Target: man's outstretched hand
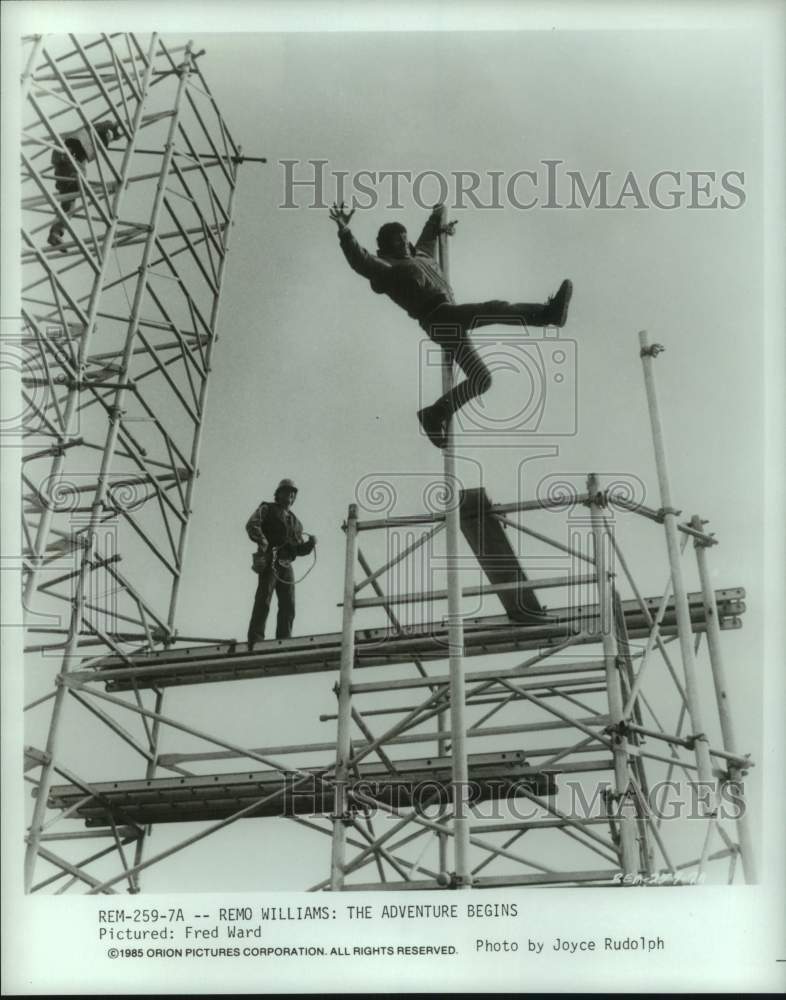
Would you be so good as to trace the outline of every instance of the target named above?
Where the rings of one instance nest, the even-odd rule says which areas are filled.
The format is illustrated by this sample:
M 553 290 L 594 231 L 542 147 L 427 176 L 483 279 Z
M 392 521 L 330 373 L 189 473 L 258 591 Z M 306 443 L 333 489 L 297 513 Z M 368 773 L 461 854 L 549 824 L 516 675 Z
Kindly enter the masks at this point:
M 455 234 L 455 228 L 458 223 L 458 220 L 453 220 L 440 226 L 439 232 L 451 236 Z M 432 208 L 432 215 L 440 215 L 444 207 L 444 203 L 439 203 Z
M 343 201 L 340 206 L 335 202 L 329 211 L 330 219 L 336 223 L 340 231 L 347 227 L 355 210 L 347 211 Z

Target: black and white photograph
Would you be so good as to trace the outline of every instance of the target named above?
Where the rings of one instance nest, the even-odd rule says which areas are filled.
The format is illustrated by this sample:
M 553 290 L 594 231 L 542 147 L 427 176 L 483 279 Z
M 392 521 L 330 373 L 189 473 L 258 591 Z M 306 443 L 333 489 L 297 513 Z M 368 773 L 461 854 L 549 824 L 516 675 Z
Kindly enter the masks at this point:
M 784 615 L 784 4 L 598 3 L 114 3 L 3 3 L 1 403 L 3 995 L 364 993 L 781 992 L 786 984 L 783 619 Z

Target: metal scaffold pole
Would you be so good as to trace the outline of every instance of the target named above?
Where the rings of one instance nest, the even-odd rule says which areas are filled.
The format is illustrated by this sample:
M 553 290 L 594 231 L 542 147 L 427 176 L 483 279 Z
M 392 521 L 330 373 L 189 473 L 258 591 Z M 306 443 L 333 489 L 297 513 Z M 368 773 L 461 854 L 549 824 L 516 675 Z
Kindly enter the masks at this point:
M 25 892 L 31 892 L 47 806 L 46 798 L 51 783 L 55 765 L 57 746 L 67 690 L 63 683 L 59 683 L 56 689 L 54 701 L 47 737 L 44 762 L 32 819 L 27 837 L 24 867 Z M 84 597 L 84 579 L 88 566 L 88 558 L 82 558 L 70 619 L 68 642 L 60 677 L 68 671 L 82 620 Z
M 708 739 L 703 725 L 696 676 L 696 665 L 692 638 L 690 612 L 681 567 L 677 519 L 678 513 L 672 505 L 664 438 L 656 390 L 653 368 L 653 361 L 663 348 L 658 344 L 650 345 L 646 331 L 639 331 L 640 350 L 651 424 L 663 519 L 678 626 L 679 640 L 685 683 L 685 701 L 693 729 L 692 735 L 699 779 L 702 783 L 711 783 L 713 778 Z
M 57 689 L 47 737 L 46 756 L 27 840 L 25 859 L 25 889 L 29 892 L 32 886 L 46 808 L 46 799 L 53 772 L 66 688 L 61 684 Z M 104 466 L 99 477 L 91 518 L 80 556 L 81 561 L 76 581 L 69 629 L 62 662 L 61 675 L 71 670 L 82 622 L 86 576 L 91 558 L 92 543 L 98 517 L 102 509 L 102 493 L 106 478 Z M 120 177 L 112 202 L 113 214 L 104 239 L 102 263 L 91 292 L 87 327 L 80 346 L 80 370 L 84 369 L 90 342 L 90 335 L 95 328 L 98 305 L 111 258 L 110 252 L 118 224 L 120 207 L 126 187 L 134 141 L 133 137 L 124 154 Z M 30 608 L 52 520 L 53 505 L 48 504 L 44 510 L 39 524 L 25 592 L 25 606 Z M 141 121 L 152 76 L 153 55 L 158 36 L 154 34 L 151 39 L 141 89 L 141 94 L 134 120 L 134 137 Z M 69 394 L 66 408 L 64 437 L 68 438 L 78 402 L 78 393 L 73 387 Z M 60 476 L 63 449 L 54 461 L 51 474 L 53 482 Z M 29 69 L 41 46 L 39 38 L 32 54 L 25 80 L 25 93 L 29 88 Z M 111 452 L 107 443 L 104 461 Z
M 469 860 L 470 840 L 470 822 L 467 799 L 469 778 L 466 746 L 465 691 L 463 657 L 463 630 L 461 585 L 458 558 L 460 530 L 459 494 L 456 467 L 454 420 L 448 421 L 447 442 L 444 452 L 444 476 L 447 570 L 448 612 L 448 637 L 450 688 L 451 748 L 453 797 L 454 883 L 458 888 L 470 888 L 472 879 Z M 442 381 L 443 393 L 450 391 L 453 384 L 453 353 L 447 349 L 443 349 Z M 447 234 L 443 231 L 439 236 L 440 267 L 449 282 L 449 262 Z M 447 222 L 447 212 L 443 206 L 440 219 L 442 228 Z
M 706 637 L 715 690 L 724 751 L 737 756 L 738 747 L 728 703 L 728 687 L 723 656 L 717 605 L 711 582 L 711 576 L 707 559 L 708 542 L 697 537 L 693 540 L 702 591 L 707 628 Z M 748 884 L 756 884 L 757 878 L 753 849 L 745 802 L 742 801 L 740 814 L 736 822 L 739 841 L 739 850 L 745 879 Z M 736 794 L 741 797 L 741 779 L 740 768 L 730 763 L 729 773 L 730 781 L 739 786 Z M 704 531 L 704 523 L 698 515 L 694 515 L 690 525 L 700 532 Z
M 611 574 L 607 563 L 604 531 L 600 506 L 603 501 L 596 475 L 588 476 L 587 486 L 590 508 L 598 593 L 598 622 L 602 641 L 610 722 L 614 730 L 613 741 L 613 752 L 616 794 L 614 800 L 618 808 L 615 818 L 619 825 L 622 866 L 626 875 L 638 872 L 638 855 L 634 817 L 628 814 L 628 798 L 629 784 L 627 739 L 621 728 L 623 717 L 623 703 L 620 679 Z
M 347 784 L 349 773 L 349 760 L 351 753 L 351 686 L 354 663 L 354 567 L 357 545 L 357 505 L 350 504 L 346 525 L 346 543 L 340 671 L 338 687 L 338 713 L 335 778 L 330 889 L 337 890 L 343 889 L 345 872 L 348 808 Z
M 112 252 L 120 222 L 120 213 L 127 190 L 134 147 L 144 112 L 153 74 L 155 48 L 159 37 L 154 33 L 151 38 L 133 124 L 131 139 L 126 146 L 112 203 L 111 217 L 103 240 L 99 269 L 91 290 L 84 333 L 80 339 L 78 359 L 78 372 L 82 375 L 87 367 L 87 361 L 95 332 L 102 293 L 108 278 L 109 269 L 113 259 Z M 28 561 L 29 569 L 25 585 L 25 608 L 31 607 L 53 520 L 54 505 L 47 502 L 38 525 L 33 551 Z M 72 384 L 68 395 L 63 422 L 63 440 L 68 442 L 74 435 L 74 425 L 79 408 L 79 390 Z M 57 482 L 65 465 L 65 450 L 61 448 L 52 465 L 50 475 L 52 482 Z M 26 77 L 25 84 L 29 90 L 29 81 Z M 36 45 L 36 53 L 40 40 Z
M 92 541 L 100 518 L 104 512 L 104 500 L 109 482 L 109 473 L 117 445 L 124 400 L 129 388 L 126 383 L 119 385 L 116 391 L 99 473 L 97 478 L 86 535 L 86 544 L 81 555 L 83 571 L 78 575 L 74 607 L 81 610 L 72 627 L 63 661 L 63 673 L 68 671 L 76 648 L 84 596 L 86 575 L 83 569 L 91 560 Z M 143 297 L 148 280 L 148 268 L 158 230 L 160 216 L 174 149 L 174 142 L 182 99 L 188 77 L 191 45 L 190 41 L 187 46 L 170 123 L 165 154 L 162 161 L 161 178 L 151 212 L 151 220 L 128 325 L 121 371 L 127 371 L 136 335 L 138 331 Z M 47 765 L 42 776 L 28 846 L 28 875 L 31 880 L 40 843 L 41 817 L 38 810 L 44 808 L 51 778 L 51 767 Z M 117 219 L 108 229 L 107 245 L 110 245 Z M 141 102 L 137 114 L 141 117 L 142 109 Z M 53 719 L 53 726 L 59 719 L 59 714 Z M 98 302 L 97 291 L 93 294 Z
M 170 50 L 155 32 L 144 45 L 132 33 L 80 38 L 73 35 L 34 37 L 22 77 L 25 113 L 22 148 L 23 327 L 21 379 L 28 410 L 21 432 L 25 449 L 23 472 L 24 585 L 27 633 L 45 638 L 27 643 L 25 653 L 41 656 L 42 668 L 56 665 L 55 691 L 26 705 L 30 729 L 24 765 L 35 798 L 26 841 L 25 884 L 34 893 L 68 875 L 89 885 L 100 884 L 87 871 L 94 861 L 115 850 L 130 892 L 137 892 L 148 824 L 130 825 L 108 850 L 83 858 L 62 857 L 48 848 L 48 841 L 89 839 L 97 833 L 52 833 L 50 790 L 57 776 L 70 775 L 89 798 L 92 784 L 70 760 L 76 746 L 62 746 L 76 726 L 65 708 L 79 706 L 145 761 L 145 780 L 156 780 L 164 692 L 155 691 L 156 718 L 149 722 L 140 694 L 134 693 L 141 736 L 84 698 L 70 683 L 77 661 L 90 662 L 103 651 L 118 655 L 178 642 L 174 618 L 188 535 L 229 240 L 238 164 L 245 160 L 213 100 L 190 43 Z M 35 884 L 37 859 L 59 870 Z M 161 158 L 151 173 L 139 163 L 142 151 Z M 129 869 L 124 847 L 131 842 L 135 862 Z M 56 615 L 62 601 L 69 615 Z M 212 152 L 198 153 L 204 142 Z

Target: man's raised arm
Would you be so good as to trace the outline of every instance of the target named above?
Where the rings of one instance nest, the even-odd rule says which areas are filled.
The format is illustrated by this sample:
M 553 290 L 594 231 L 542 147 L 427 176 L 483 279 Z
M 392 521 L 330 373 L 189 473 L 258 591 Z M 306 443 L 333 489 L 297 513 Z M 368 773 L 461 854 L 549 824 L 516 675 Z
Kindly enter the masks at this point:
M 390 268 L 389 264 L 365 250 L 357 241 L 349 228 L 349 222 L 355 211 L 346 212 L 343 201 L 340 206 L 334 204 L 329 213 L 332 221 L 336 222 L 338 230 L 338 236 L 342 250 L 351 268 L 369 280 L 387 273 Z
M 441 224 L 443 204 L 436 204 L 432 210 L 431 214 L 427 220 L 415 246 L 416 252 L 425 254 L 430 257 L 436 258 L 437 242 L 440 232 L 444 230 Z M 453 235 L 456 221 L 445 224 L 444 231 L 449 235 Z

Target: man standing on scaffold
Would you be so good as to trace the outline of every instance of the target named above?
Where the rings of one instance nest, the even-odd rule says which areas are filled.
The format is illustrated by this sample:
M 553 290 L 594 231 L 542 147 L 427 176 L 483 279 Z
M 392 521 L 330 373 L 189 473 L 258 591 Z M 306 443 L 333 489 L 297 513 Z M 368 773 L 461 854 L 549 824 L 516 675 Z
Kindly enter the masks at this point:
M 290 509 L 297 496 L 297 488 L 291 479 L 282 479 L 274 494 L 274 501 L 261 503 L 246 522 L 247 537 L 258 546 L 252 561 L 252 567 L 259 577 L 254 604 L 248 628 L 248 650 L 252 651 L 255 643 L 263 640 L 266 623 L 274 590 L 278 601 L 276 639 L 291 638 L 295 614 L 295 581 L 292 563 L 296 557 L 310 554 L 316 546 L 316 537 L 311 535 L 304 538 L 303 525 Z
M 430 441 L 440 449 L 446 446 L 448 425 L 452 415 L 473 398 L 486 392 L 491 387 L 492 375 L 470 342 L 468 334 L 475 327 L 497 324 L 563 327 L 565 323 L 572 291 L 572 281 L 564 279 L 555 295 L 544 304 L 516 303 L 494 300 L 477 303 L 456 304 L 453 292 L 436 259 L 437 238 L 443 232 L 452 236 L 456 222 L 441 226 L 442 205 L 435 206 L 416 244 L 409 244 L 406 228 L 400 223 L 390 222 L 380 228 L 377 237 L 377 254 L 373 255 L 361 247 L 350 230 L 349 223 L 354 211 L 347 212 L 343 202 L 330 208 L 330 217 L 337 225 L 341 248 L 351 268 L 368 280 L 375 293 L 387 295 L 417 321 L 433 342 L 452 351 L 466 378 L 432 404 L 418 412 L 418 418 Z

